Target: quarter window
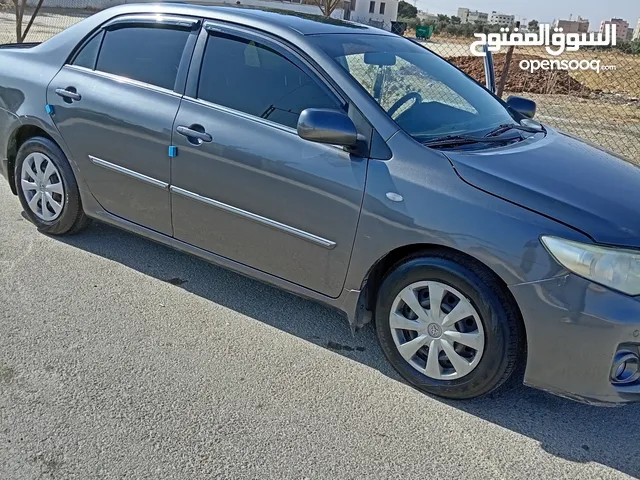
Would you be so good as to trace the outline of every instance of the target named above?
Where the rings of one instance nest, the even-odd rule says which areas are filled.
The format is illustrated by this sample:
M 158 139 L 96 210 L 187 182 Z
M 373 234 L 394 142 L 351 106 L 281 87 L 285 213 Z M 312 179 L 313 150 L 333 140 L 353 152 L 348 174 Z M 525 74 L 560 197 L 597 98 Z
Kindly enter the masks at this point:
M 73 65 L 80 66 L 94 70 L 100 48 L 103 36 L 103 31 L 95 36 L 85 44 L 72 62 Z
M 292 128 L 296 128 L 299 115 L 305 108 L 339 108 L 337 101 L 321 86 L 304 71 L 275 50 L 264 44 L 234 36 L 216 33 L 209 36 L 202 64 L 197 98 L 275 122 Z
M 96 70 L 116 75 L 173 90 L 185 46 L 190 32 L 185 29 L 169 28 L 165 26 L 137 26 L 120 28 L 106 31 L 104 40 L 97 61 Z

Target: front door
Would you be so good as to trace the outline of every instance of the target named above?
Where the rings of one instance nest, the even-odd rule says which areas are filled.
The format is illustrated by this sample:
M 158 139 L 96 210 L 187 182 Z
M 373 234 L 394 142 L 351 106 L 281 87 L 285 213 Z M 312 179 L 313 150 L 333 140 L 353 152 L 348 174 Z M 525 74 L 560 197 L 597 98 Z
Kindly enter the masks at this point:
M 186 55 L 188 38 L 195 42 L 197 22 L 181 18 L 152 16 L 122 17 L 93 36 L 51 82 L 47 94 L 47 102 L 53 106 L 53 118 L 92 194 L 106 211 L 130 221 L 168 235 L 172 235 L 169 186 L 171 170 L 169 151 L 173 121 L 180 105 L 179 74 L 181 68 L 187 70 L 190 55 Z
M 206 42 L 201 68 L 197 59 L 189 72 L 201 72 L 199 82 L 188 82 L 199 87 L 187 91 L 176 118 L 174 140 L 179 152 L 172 164 L 172 209 L 175 238 L 262 271 L 333 297 L 340 295 L 344 283 L 356 231 L 364 189 L 367 160 L 353 156 L 337 147 L 302 140 L 295 131 L 297 119 L 302 110 L 309 107 L 339 109 L 345 106 L 297 56 L 271 39 L 238 30 L 225 31 L 218 25 L 215 30 L 203 31 L 200 42 Z

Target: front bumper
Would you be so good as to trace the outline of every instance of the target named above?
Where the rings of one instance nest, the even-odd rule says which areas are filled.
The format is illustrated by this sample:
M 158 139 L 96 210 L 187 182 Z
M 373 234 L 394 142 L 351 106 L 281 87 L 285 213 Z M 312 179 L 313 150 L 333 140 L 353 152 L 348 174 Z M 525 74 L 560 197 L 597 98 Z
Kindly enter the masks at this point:
M 615 404 L 640 401 L 640 381 L 625 385 L 614 386 L 609 379 L 615 354 L 621 344 L 640 346 L 640 299 L 620 294 L 572 274 L 564 276 L 538 282 L 516 285 L 510 288 L 521 310 L 525 324 L 527 337 L 527 364 L 524 381 L 527 385 L 587 403 L 602 404 Z

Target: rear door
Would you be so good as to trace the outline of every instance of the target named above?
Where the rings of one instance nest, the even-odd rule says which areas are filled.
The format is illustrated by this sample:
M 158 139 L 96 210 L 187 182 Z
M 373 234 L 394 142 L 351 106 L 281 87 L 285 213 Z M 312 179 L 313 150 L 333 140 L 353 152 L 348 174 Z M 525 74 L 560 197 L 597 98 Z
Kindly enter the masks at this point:
M 297 135 L 296 126 L 299 115 L 306 108 L 347 109 L 346 102 L 322 80 L 316 70 L 288 47 L 266 34 L 209 21 L 201 33 L 184 98 L 175 122 L 174 143 L 178 148 L 178 155 L 173 161 L 171 182 L 173 223 L 176 238 L 262 271 L 333 297 L 341 293 L 350 259 L 363 196 L 368 159 L 349 154 L 342 148 L 303 140 Z M 371 130 L 367 123 L 362 132 L 370 139 Z
M 54 107 L 54 120 L 91 192 L 106 211 L 130 221 L 168 235 L 172 235 L 169 189 L 171 166 L 169 154 L 172 126 L 183 92 L 190 58 L 201 21 L 195 19 L 169 16 L 131 15 L 117 18 L 91 37 L 51 82 L 47 94 L 48 103 Z

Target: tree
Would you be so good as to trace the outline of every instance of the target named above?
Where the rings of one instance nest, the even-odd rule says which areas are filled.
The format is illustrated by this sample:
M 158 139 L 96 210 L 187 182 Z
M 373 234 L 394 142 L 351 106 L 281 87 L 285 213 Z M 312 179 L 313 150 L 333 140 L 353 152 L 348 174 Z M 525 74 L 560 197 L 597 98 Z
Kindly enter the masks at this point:
M 397 17 L 408 18 L 417 18 L 417 8 L 406 1 L 400 0 L 398 6 Z
M 314 2 L 320 9 L 324 17 L 330 17 L 333 12 L 342 2 L 341 0 L 314 0 Z
M 450 23 L 450 19 L 451 20 L 449 16 L 442 14 L 438 14 L 437 17 L 438 22 L 447 24 Z
M 456 16 L 451 16 L 451 23 L 454 24 L 458 25 L 461 24 L 461 18 Z
M 461 26 L 459 25 L 452 24 L 448 24 L 445 29 L 446 33 L 447 33 L 453 36 L 459 36 L 461 32 Z
M 532 20 L 528 23 L 528 29 L 531 30 L 537 30 L 539 27 L 539 23 L 536 19 Z
M 24 12 L 27 5 L 27 0 L 12 0 L 15 9 L 16 29 L 16 43 L 23 43 L 27 36 L 44 2 L 44 0 L 39 0 L 33 13 L 28 23 L 24 29 L 23 28 Z

